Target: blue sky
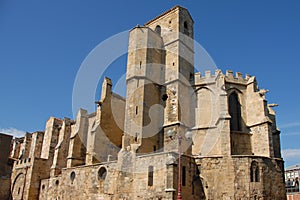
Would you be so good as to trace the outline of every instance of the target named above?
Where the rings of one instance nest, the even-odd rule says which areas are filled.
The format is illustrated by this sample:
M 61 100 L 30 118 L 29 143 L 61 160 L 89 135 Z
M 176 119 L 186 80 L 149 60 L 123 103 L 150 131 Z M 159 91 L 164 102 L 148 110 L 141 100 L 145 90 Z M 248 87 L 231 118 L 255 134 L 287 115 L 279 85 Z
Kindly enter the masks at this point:
M 72 90 L 77 71 L 85 58 L 99 43 L 113 35 L 132 28 L 137 24 L 143 24 L 161 13 L 178 4 L 189 9 L 194 21 L 195 40 L 205 48 L 214 60 L 218 67 L 224 71 L 228 69 L 257 76 L 260 87 L 271 90 L 267 95 L 268 103 L 278 103 L 280 107 L 276 107 L 278 126 L 282 132 L 281 137 L 282 147 L 287 165 L 300 163 L 300 130 L 299 81 L 300 69 L 299 65 L 300 39 L 299 13 L 300 3 L 295 0 L 286 2 L 274 0 L 235 1 L 167 0 L 159 0 L 143 1 L 139 0 L 117 1 L 84 0 L 61 1 L 57 0 L 47 1 L 30 0 L 22 1 L 0 0 L 0 89 L 1 93 L 0 104 L 0 131 L 18 135 L 25 131 L 32 132 L 38 130 L 44 130 L 46 121 L 50 116 L 72 118 Z M 111 72 L 124 73 L 126 56 L 125 55 L 112 64 L 113 70 L 107 73 L 113 80 L 119 78 Z

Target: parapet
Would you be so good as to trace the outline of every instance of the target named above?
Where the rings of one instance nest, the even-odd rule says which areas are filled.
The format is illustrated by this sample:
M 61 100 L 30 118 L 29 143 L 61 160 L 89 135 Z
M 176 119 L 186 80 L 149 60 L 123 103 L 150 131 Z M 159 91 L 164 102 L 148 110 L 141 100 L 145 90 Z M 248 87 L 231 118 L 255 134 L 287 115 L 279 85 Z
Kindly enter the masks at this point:
M 225 80 L 228 82 L 236 83 L 247 84 L 249 79 L 252 77 L 248 74 L 245 75 L 245 77 L 243 77 L 243 74 L 239 72 L 236 72 L 234 77 L 233 75 L 233 72 L 230 70 L 226 70 Z
M 31 160 L 31 158 L 29 157 L 21 159 L 15 161 L 14 163 L 14 167 L 17 169 L 18 168 L 23 168 L 28 167 L 32 165 Z
M 223 74 L 221 70 L 219 69 L 217 69 L 213 74 L 212 71 L 208 70 L 203 74 L 202 74 L 199 72 L 195 73 L 195 85 L 208 84 L 213 83 L 220 77 L 224 77 L 226 82 L 241 84 L 243 84 L 247 85 L 248 82 L 251 77 L 249 74 L 246 74 L 244 78 L 243 75 L 243 74 L 239 72 L 236 72 L 234 77 L 234 73 L 230 70 L 226 70 L 226 74 Z

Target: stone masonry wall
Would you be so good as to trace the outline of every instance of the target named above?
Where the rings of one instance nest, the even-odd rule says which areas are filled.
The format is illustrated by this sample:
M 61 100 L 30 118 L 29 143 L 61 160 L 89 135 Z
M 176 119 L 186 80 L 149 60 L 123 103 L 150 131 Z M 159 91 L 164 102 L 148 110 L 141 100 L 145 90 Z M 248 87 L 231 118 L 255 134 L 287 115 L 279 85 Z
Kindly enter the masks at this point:
M 9 199 L 10 195 L 10 185 L 11 187 L 10 181 L 10 177 L 0 177 L 0 199 L 5 200 Z
M 259 90 L 255 78 L 248 75 L 244 78 L 237 72 L 235 76 L 228 70 L 224 75 L 219 69 L 213 74 L 207 70 L 204 76 L 199 73 L 194 74 L 194 60 L 193 43 L 183 36 L 194 37 L 193 21 L 186 8 L 177 6 L 150 21 L 144 26 L 136 26 L 130 33 L 126 80 L 127 88 L 126 102 L 122 97 L 112 93 L 112 81 L 108 78 L 104 79 L 100 101 L 95 102 L 98 106 L 96 112 L 90 114 L 80 108 L 76 120 L 63 120 L 52 117 L 47 121 L 45 132 L 28 133 L 13 146 L 13 157 L 18 159 L 14 165 L 11 182 L 13 200 L 27 199 L 34 200 L 40 199 L 89 200 L 146 200 L 150 199 L 165 200 L 176 199 L 179 188 L 178 183 L 180 178 L 183 200 L 203 199 L 208 200 L 257 200 L 286 200 L 283 172 L 283 161 L 280 154 L 280 132 L 276 129 L 275 112 L 270 109 L 265 98 L 266 90 Z M 178 161 L 179 137 L 183 138 L 182 144 L 181 169 Z M 161 105 L 158 112 L 151 113 L 151 108 L 156 105 Z M 184 137 L 187 131 L 192 131 L 192 138 L 188 139 Z M 232 93 L 234 100 L 229 100 Z M 148 124 L 154 125 L 147 129 Z M 233 124 L 237 126 L 232 130 Z
M 282 200 L 286 199 L 285 192 L 284 194 L 285 187 L 282 174 L 282 161 L 267 158 L 243 156 L 230 157 L 200 158 L 197 162 L 200 171 L 200 175 L 204 180 L 206 200 L 225 199 L 253 199 L 276 200 Z M 251 162 L 258 162 L 258 181 L 251 181 Z
M 74 200 L 79 199 L 103 199 L 107 200 L 112 199 L 117 200 L 122 199 L 126 200 L 155 199 L 159 199 L 163 200 L 172 199 L 177 195 L 177 161 L 178 155 L 175 153 L 161 153 L 142 156 L 134 158 L 134 154 L 128 152 L 131 156 L 131 167 L 127 168 L 120 168 L 123 162 L 110 162 L 73 168 L 64 168 L 61 175 L 47 179 L 41 180 L 40 193 L 40 199 L 70 199 Z M 185 170 L 185 183 L 182 187 L 182 194 L 184 198 L 189 200 L 198 199 L 203 190 L 201 181 L 197 179 L 197 167 L 191 158 L 183 156 L 182 159 L 182 165 Z M 153 166 L 153 182 L 149 186 L 149 167 Z M 105 175 L 100 173 L 105 169 Z M 133 169 L 135 173 L 131 173 Z

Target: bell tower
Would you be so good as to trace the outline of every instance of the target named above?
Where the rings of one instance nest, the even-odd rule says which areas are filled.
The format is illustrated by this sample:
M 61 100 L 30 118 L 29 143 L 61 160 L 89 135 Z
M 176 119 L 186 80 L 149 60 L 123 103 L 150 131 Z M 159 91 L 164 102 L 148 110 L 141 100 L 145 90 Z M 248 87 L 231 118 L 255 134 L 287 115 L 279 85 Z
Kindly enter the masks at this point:
M 188 129 L 194 125 L 194 112 L 193 108 L 194 104 L 191 100 L 193 95 L 194 73 L 194 66 L 193 21 L 188 11 L 180 6 L 177 6 L 148 22 L 143 26 L 138 26 L 130 31 L 129 42 L 126 80 L 127 84 L 127 90 L 125 123 L 125 127 L 123 141 L 123 148 L 134 145 L 140 153 L 151 152 L 157 150 L 177 150 L 177 145 L 168 145 L 171 138 L 167 133 L 172 133 L 174 137 L 178 134 L 184 134 Z
M 163 85 L 165 89 L 165 98 L 164 119 L 164 123 L 163 127 L 164 131 L 164 146 L 165 150 L 177 150 L 177 145 L 168 145 L 170 141 L 170 136 L 180 135 L 183 139 L 186 131 L 190 128 L 194 126 L 194 108 L 195 106 L 193 84 L 194 86 L 194 43 L 193 39 L 194 35 L 193 25 L 194 23 L 192 18 L 187 9 L 176 5 L 175 7 L 150 21 L 145 24 L 145 25 L 153 30 L 159 30 L 163 41 L 163 46 L 165 50 L 165 66 L 164 81 Z

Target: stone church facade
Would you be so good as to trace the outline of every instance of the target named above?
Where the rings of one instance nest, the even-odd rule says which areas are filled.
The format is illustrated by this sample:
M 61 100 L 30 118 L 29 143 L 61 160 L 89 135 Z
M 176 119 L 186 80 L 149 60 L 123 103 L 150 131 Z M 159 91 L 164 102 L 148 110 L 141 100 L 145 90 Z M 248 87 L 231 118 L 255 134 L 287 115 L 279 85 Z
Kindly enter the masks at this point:
M 266 90 L 259 90 L 255 77 L 238 73 L 227 70 L 224 75 L 219 69 L 214 72 L 207 71 L 203 74 L 195 73 L 194 66 L 193 20 L 187 9 L 177 6 L 148 22 L 143 26 L 137 26 L 130 31 L 129 38 L 126 80 L 127 86 L 127 94 L 124 98 L 112 92 L 112 80 L 105 78 L 102 85 L 102 93 L 95 112 L 89 113 L 83 109 L 79 109 L 76 120 L 51 118 L 47 122 L 44 132 L 27 133 L 23 138 L 14 140 L 11 157 L 15 159 L 11 180 L 11 192 L 14 200 L 23 199 L 95 199 L 116 200 L 151 199 L 164 200 L 175 199 L 180 185 L 183 200 L 204 199 L 216 200 L 223 199 L 249 199 L 282 200 L 286 199 L 280 143 L 280 132 L 277 128 L 273 104 L 268 104 L 265 98 Z

